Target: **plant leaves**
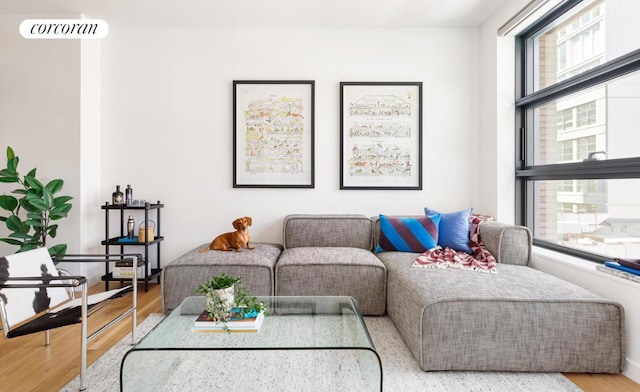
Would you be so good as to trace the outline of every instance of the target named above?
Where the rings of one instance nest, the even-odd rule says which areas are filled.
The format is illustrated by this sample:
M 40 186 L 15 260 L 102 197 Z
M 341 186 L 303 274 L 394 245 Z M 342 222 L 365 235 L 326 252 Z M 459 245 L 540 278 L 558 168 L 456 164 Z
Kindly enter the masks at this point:
M 27 211 L 32 212 L 43 212 L 48 210 L 49 206 L 41 197 L 32 194 L 28 194 L 25 198 L 20 200 L 22 205 Z M 27 208 L 26 204 L 28 204 L 31 209 Z
M 7 238 L 0 238 L 0 241 L 7 243 L 7 244 L 20 246 L 24 243 L 20 241 L 15 239 Z
M 21 220 L 18 216 L 13 215 L 13 216 L 8 217 L 6 221 L 6 225 L 8 229 L 14 232 L 21 233 L 27 233 L 30 231 L 31 227 L 23 222 Z
M 26 198 L 23 198 L 19 200 L 20 206 L 28 212 L 40 214 L 42 212 L 41 211 L 33 206 Z
M 25 177 L 25 181 L 29 187 L 39 190 L 42 190 L 44 187 L 42 183 L 34 177 L 28 175 L 26 176 Z
M 54 206 L 58 206 L 59 205 L 67 202 L 73 199 L 73 197 L 67 196 L 62 196 L 54 198 L 53 203 Z
M 19 162 L 19 158 L 16 156 L 13 157 L 7 160 L 7 169 L 14 172 L 17 172 L 17 167 Z
M 1 170 L 0 171 L 0 176 L 5 177 L 15 177 L 17 180 L 18 178 L 18 173 L 14 171 L 12 171 L 8 169 L 3 169 Z
M 15 156 L 14 150 L 9 146 L 8 146 L 6 150 L 6 154 L 7 160 L 13 159 Z
M 42 227 L 43 225 L 41 220 L 39 219 L 28 219 L 24 221 L 24 223 L 34 227 Z
M 53 203 L 53 195 L 49 188 L 45 187 L 42 190 L 42 198 L 43 202 L 47 205 L 47 209 L 51 208 Z
M 69 211 L 71 210 L 72 206 L 71 204 L 62 204 L 64 205 L 54 207 L 51 211 L 49 217 L 53 220 L 59 219 L 67 216 Z
M 9 235 L 10 238 L 13 238 L 28 239 L 26 240 L 31 239 L 32 236 L 30 234 L 26 233 L 24 233 L 14 232 Z
M 51 181 L 46 185 L 46 189 L 48 189 L 52 195 L 58 192 L 62 189 L 64 182 L 64 181 L 60 179 L 56 179 Z
M 53 246 L 48 249 L 49 253 L 53 260 L 55 264 L 59 263 L 63 258 L 66 253 L 67 249 L 67 245 L 65 244 L 60 244 Z
M 55 179 L 48 182 L 45 186 L 37 177 L 37 169 L 33 168 L 22 179 L 17 171 L 20 160 L 10 146 L 6 149 L 7 163 L 6 168 L 0 169 L 0 183 L 18 183 L 20 188 L 10 191 L 14 196 L 0 195 L 0 211 L 8 211 L 12 214 L 6 217 L 0 216 L 0 221 L 4 223 L 11 232 L 8 237 L 0 240 L 8 244 L 20 246 L 18 252 L 22 252 L 46 245 L 47 236 L 53 238 L 57 235 L 58 225 L 44 226 L 49 224 L 50 220 L 65 218 L 73 206 L 68 202 L 74 198 L 67 196 L 53 197 L 62 190 L 64 183 L 63 179 Z M 55 258 L 66 254 L 67 244 L 60 244 L 49 249 L 50 254 Z
M 18 201 L 15 197 L 7 195 L 0 195 L 0 207 L 8 211 L 13 211 L 17 208 L 18 204 Z
M 41 244 L 40 243 L 36 244 L 32 243 L 23 243 L 21 247 L 19 248 L 18 252 L 22 252 L 32 250 L 37 248 L 41 246 Z

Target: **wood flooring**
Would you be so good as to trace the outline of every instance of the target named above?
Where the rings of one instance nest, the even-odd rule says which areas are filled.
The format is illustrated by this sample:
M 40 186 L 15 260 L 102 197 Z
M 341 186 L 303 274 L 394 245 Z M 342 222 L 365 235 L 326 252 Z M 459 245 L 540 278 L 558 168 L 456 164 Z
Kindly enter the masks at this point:
M 40 391 L 45 392 L 58 391 L 79 374 L 80 353 L 79 344 L 79 325 L 61 328 L 51 331 L 51 345 L 47 347 L 43 346 L 44 338 L 42 333 L 11 339 L 0 337 L 0 390 L 16 392 L 21 391 Z M 623 375 L 595 374 L 565 374 L 571 381 L 587 392 L 640 392 L 640 385 Z M 129 317 L 90 343 L 88 347 L 88 365 L 92 363 L 130 332 L 131 321 Z M 161 301 L 160 284 L 150 284 L 148 292 L 144 292 L 141 285 L 138 294 L 138 306 L 137 319 L 140 324 L 150 313 L 161 313 Z M 120 313 L 130 299 L 126 297 L 112 302 L 90 317 L 90 331 Z M 100 291 L 104 288 L 104 284 L 100 283 L 90 289 L 90 293 Z

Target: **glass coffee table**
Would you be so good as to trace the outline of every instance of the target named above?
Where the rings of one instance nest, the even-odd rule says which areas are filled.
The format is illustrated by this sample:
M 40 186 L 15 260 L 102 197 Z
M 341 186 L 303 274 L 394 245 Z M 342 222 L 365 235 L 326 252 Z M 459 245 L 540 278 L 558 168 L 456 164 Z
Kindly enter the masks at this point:
M 135 346 L 125 354 L 121 364 L 120 377 L 121 391 L 242 391 L 246 390 L 279 391 L 382 391 L 382 364 L 359 310 L 357 302 L 351 297 L 258 297 L 270 306 L 259 333 L 196 333 L 192 331 L 195 319 L 205 308 L 205 297 L 188 297 Z

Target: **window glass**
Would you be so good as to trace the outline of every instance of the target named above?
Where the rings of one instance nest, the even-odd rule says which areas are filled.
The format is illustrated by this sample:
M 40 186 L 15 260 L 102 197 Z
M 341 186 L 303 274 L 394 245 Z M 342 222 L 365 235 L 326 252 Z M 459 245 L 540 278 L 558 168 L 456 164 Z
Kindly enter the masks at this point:
M 516 133 L 524 130 L 523 137 L 516 138 L 516 184 L 517 222 L 528 226 L 534 234 L 534 244 L 598 261 L 619 257 L 640 258 L 640 147 L 640 128 L 636 119 L 640 113 L 640 1 L 612 0 L 582 0 L 565 3 L 518 36 L 518 48 L 516 74 L 523 89 L 518 89 Z
M 527 86 L 528 92 L 534 92 L 579 74 L 636 49 L 640 46 L 640 2 L 620 0 L 586 0 L 532 37 L 526 44 L 532 46 L 534 55 L 535 73 L 532 86 Z
M 591 158 L 600 160 L 607 159 L 636 157 L 640 155 L 640 128 L 637 123 L 637 118 L 640 113 L 640 71 L 614 80 L 594 88 L 558 99 L 533 110 L 533 139 L 534 153 L 532 165 L 576 162 Z
M 640 200 L 637 196 L 640 192 L 640 179 L 611 179 L 607 180 L 580 180 L 536 181 L 534 185 L 534 202 L 535 208 L 534 237 L 557 244 L 609 257 L 617 257 L 640 258 Z

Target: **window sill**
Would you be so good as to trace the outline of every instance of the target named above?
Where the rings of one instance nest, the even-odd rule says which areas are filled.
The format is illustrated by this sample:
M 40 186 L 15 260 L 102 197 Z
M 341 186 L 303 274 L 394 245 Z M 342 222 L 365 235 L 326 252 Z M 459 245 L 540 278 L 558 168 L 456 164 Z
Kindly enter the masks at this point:
M 540 247 L 533 246 L 532 250 L 533 258 L 531 265 L 533 268 L 542 269 L 535 266 L 540 262 L 548 262 L 557 263 L 577 270 L 586 272 L 595 276 L 606 279 L 615 283 L 628 285 L 634 288 L 640 288 L 640 283 L 620 277 L 596 270 L 597 263 L 573 256 L 567 255 Z

